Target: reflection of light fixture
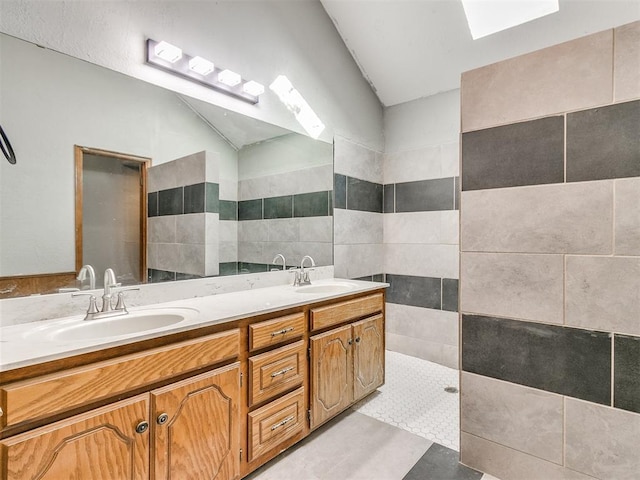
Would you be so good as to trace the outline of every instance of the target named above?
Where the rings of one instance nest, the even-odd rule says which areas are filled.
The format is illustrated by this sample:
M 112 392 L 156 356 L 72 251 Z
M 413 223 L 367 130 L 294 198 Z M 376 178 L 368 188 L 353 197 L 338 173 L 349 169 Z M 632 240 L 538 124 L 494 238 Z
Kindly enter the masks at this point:
M 559 11 L 558 0 L 504 0 L 500 1 L 492 0 L 461 0 L 473 39 L 481 38 Z
M 276 93 L 280 99 L 295 116 L 298 121 L 311 137 L 318 138 L 325 126 L 306 101 L 298 91 L 293 86 L 286 76 L 280 74 L 270 86 L 270 89 Z
M 181 49 L 164 41 L 159 42 L 147 38 L 146 63 L 155 67 L 178 75 L 219 91 L 254 104 L 258 103 L 259 97 L 264 91 L 264 87 L 255 81 L 244 81 L 240 75 L 230 70 L 215 67 L 213 62 L 198 56 L 191 56 L 183 53 Z
M 250 82 L 246 82 L 243 86 L 243 91 L 252 95 L 258 96 L 264 93 L 264 86 L 257 82 L 253 81 L 248 81 Z
M 164 60 L 170 63 L 174 63 L 182 58 L 182 50 L 179 48 L 165 41 L 161 41 L 160 43 L 156 44 L 154 49 L 155 55 Z
M 211 62 L 201 57 L 197 56 L 189 60 L 189 69 L 201 75 L 205 76 L 209 74 L 214 71 L 214 64 Z
M 241 76 L 233 71 L 226 69 L 218 74 L 218 81 L 222 83 L 231 87 L 238 85 L 241 81 Z

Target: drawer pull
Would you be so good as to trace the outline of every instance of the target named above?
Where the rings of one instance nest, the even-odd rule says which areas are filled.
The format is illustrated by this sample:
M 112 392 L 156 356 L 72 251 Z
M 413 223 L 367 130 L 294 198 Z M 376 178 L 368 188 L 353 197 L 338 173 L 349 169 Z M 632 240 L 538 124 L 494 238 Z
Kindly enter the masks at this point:
M 283 369 L 279 371 L 275 372 L 270 375 L 272 378 L 276 377 L 280 375 L 283 375 L 290 371 L 294 370 L 294 367 L 292 366 Z
M 285 334 L 294 330 L 294 327 L 287 327 L 277 331 L 271 333 L 271 337 L 275 337 L 279 335 L 285 335 Z
M 294 420 L 295 418 L 294 416 L 290 416 L 271 426 L 271 431 L 275 430 L 280 427 L 285 425 L 290 422 Z

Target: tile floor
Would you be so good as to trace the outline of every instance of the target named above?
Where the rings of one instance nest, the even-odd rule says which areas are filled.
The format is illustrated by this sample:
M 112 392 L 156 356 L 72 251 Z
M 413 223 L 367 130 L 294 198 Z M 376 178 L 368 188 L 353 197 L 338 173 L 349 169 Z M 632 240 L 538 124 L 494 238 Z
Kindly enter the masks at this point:
M 386 384 L 377 392 L 321 427 L 301 442 L 246 478 L 252 480 L 497 480 L 490 476 L 458 464 L 458 394 L 444 393 L 445 386 L 457 386 L 458 371 L 422 360 L 386 351 Z
M 386 383 L 376 392 L 354 406 L 356 411 L 403 429 L 446 447 L 459 451 L 459 393 L 445 393 L 445 387 L 459 388 L 459 371 L 417 358 L 386 350 Z

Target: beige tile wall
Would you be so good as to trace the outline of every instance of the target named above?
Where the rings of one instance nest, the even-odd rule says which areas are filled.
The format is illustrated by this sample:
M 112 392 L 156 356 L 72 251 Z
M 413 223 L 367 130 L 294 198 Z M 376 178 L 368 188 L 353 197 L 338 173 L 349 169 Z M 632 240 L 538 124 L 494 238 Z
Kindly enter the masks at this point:
M 461 256 L 461 278 L 465 279 L 465 287 L 462 291 L 460 301 L 462 311 L 497 316 L 559 324 L 563 324 L 563 281 L 564 259 L 562 255 L 481 253 L 463 252 Z
M 581 38 L 549 48 L 463 73 L 461 90 L 462 128 L 464 132 L 536 118 L 573 110 L 611 103 L 613 96 L 613 31 L 609 30 Z
M 502 317 L 640 336 L 640 178 L 619 179 L 462 192 L 461 202 L 461 312 Z M 639 479 L 640 414 L 617 409 L 464 372 L 461 383 L 461 462 L 505 480 Z M 640 21 L 462 74 L 462 132 L 640 98 Z

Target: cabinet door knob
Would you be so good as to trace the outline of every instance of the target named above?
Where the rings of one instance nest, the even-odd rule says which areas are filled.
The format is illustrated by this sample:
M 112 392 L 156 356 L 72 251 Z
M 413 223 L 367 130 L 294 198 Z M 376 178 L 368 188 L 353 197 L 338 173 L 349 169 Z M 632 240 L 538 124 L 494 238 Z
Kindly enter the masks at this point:
M 146 421 L 141 421 L 136 427 L 135 429 L 136 433 L 141 434 L 147 431 L 149 427 L 149 423 Z
M 166 423 L 168 421 L 169 417 L 167 413 L 162 413 L 157 417 L 157 421 L 156 419 L 158 425 L 162 425 Z
M 360 337 L 356 337 L 355 341 L 356 343 L 360 343 L 361 339 Z
M 349 345 L 352 345 L 354 341 L 352 340 L 354 339 L 349 339 L 348 342 Z

